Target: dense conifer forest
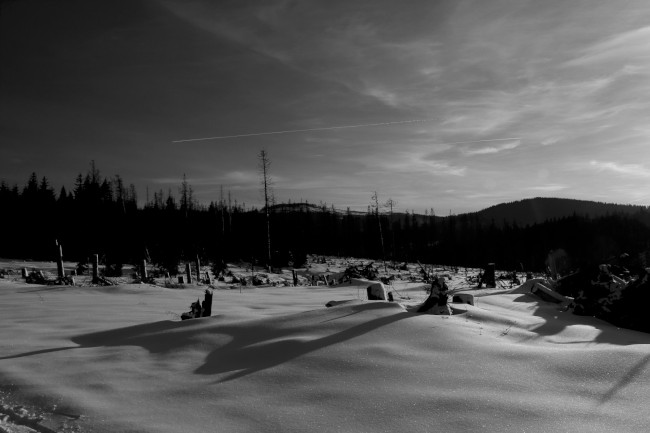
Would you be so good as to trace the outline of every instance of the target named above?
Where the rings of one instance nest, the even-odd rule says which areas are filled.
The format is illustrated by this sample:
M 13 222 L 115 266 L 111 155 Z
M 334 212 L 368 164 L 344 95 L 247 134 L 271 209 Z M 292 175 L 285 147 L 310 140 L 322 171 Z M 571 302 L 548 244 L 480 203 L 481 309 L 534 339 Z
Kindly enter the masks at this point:
M 480 212 L 440 217 L 428 211 L 423 215 L 412 212 L 394 213 L 386 206 L 369 206 L 366 213 L 338 210 L 333 205 L 300 203 L 274 205 L 269 209 L 273 266 L 302 265 L 306 254 L 345 256 L 475 267 L 494 261 L 499 269 L 542 271 L 549 251 L 561 248 L 567 252 L 573 267 L 589 262 L 601 262 L 626 252 L 645 264 L 645 252 L 650 246 L 650 214 L 645 207 L 610 205 L 601 203 L 554 199 L 535 199 L 501 205 Z M 218 262 L 255 259 L 259 264 L 266 264 L 266 218 L 264 209 L 245 208 L 227 191 L 208 204 L 197 203 L 191 186 L 185 179 L 175 191 L 157 191 L 140 207 L 134 184 L 126 185 L 120 176 L 104 178 L 93 163 L 86 175 L 77 175 L 71 192 L 64 187 L 56 192 L 45 177 L 32 173 L 23 187 L 0 182 L 0 221 L 5 231 L 0 242 L 0 257 L 53 260 L 57 239 L 63 246 L 65 260 L 84 261 L 92 254 L 98 253 L 106 265 L 135 263 L 145 259 L 174 274 L 178 261 L 196 258 Z M 516 216 L 526 208 L 535 208 L 537 214 L 554 203 L 564 205 L 563 216 L 527 224 L 519 223 Z M 574 201 L 579 212 L 571 211 L 570 203 Z

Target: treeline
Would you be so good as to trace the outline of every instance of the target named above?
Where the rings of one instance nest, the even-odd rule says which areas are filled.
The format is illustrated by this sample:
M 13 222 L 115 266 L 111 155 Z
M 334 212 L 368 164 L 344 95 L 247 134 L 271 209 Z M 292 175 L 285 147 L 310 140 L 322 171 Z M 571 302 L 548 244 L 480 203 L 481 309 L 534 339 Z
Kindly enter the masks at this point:
M 0 225 L 4 230 L 0 244 L 0 257 L 53 260 L 56 239 L 63 245 L 65 260 L 83 261 L 92 254 L 98 253 L 105 264 L 134 264 L 146 259 L 173 273 L 179 261 L 197 258 L 215 262 L 241 260 L 266 264 L 267 241 L 265 212 L 260 209 L 246 209 L 226 193 L 207 205 L 196 203 L 191 185 L 184 179 L 177 191 L 156 191 L 139 207 L 135 185 L 125 185 L 121 177 L 105 178 L 93 164 L 87 174 L 77 176 L 72 192 L 62 188 L 57 194 L 46 179 L 32 173 L 23 189 L 0 182 Z M 567 252 L 575 268 L 586 262 L 599 262 L 626 252 L 636 257 L 650 248 L 650 215 L 644 207 L 634 214 L 613 214 L 596 218 L 574 215 L 525 226 L 506 221 L 486 222 L 478 213 L 441 217 L 411 213 L 393 213 L 378 206 L 369 206 L 367 214 L 336 210 L 333 206 L 299 203 L 278 205 L 270 208 L 271 245 L 274 266 L 302 265 L 306 254 L 331 255 L 451 265 L 478 267 L 494 261 L 498 268 L 537 271 L 543 270 L 548 252 L 560 248 Z

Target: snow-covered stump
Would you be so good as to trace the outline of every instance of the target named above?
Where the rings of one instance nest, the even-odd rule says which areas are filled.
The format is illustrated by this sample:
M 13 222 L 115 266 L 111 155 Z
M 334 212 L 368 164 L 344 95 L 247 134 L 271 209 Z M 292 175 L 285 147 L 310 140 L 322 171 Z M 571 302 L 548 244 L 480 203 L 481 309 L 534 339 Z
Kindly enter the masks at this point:
M 28 277 L 29 273 L 27 268 L 22 268 L 22 278 L 25 279 Z
M 439 298 L 429 296 L 424 302 L 417 310 L 418 313 L 427 313 L 437 315 L 451 315 L 452 313 L 450 306 L 444 300 L 444 304 Z
M 443 277 L 439 277 L 433 279 L 429 295 L 428 297 L 417 310 L 418 313 L 427 313 L 437 315 L 451 315 L 452 311 L 448 303 L 448 289 Z
M 367 287 L 367 292 L 368 300 L 388 300 L 388 294 L 386 289 L 382 282 L 375 282 Z
M 188 284 L 192 284 L 192 274 L 191 267 L 190 263 L 186 263 L 186 272 L 187 282 Z
M 533 294 L 545 301 L 563 304 L 570 304 L 571 299 L 553 290 L 545 279 L 539 278 L 535 278 L 526 281 L 525 283 L 520 286 L 520 290 Z
M 201 302 L 199 297 L 196 302 L 193 302 L 190 306 L 190 311 L 181 314 L 181 320 L 185 320 L 204 317 L 210 317 L 211 315 L 212 302 L 213 296 L 213 292 L 207 289 L 205 291 L 204 300 Z
M 473 305 L 474 305 L 474 296 L 471 294 L 458 293 L 460 294 L 457 294 L 453 295 L 452 299 L 452 303 L 466 304 Z

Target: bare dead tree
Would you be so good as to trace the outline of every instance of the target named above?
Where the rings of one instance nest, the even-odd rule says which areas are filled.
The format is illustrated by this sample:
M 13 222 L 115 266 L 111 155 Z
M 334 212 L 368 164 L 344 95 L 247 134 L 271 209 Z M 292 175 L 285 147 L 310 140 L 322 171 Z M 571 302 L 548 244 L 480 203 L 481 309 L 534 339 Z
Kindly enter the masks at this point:
M 267 153 L 264 148 L 259 152 L 259 166 L 262 177 L 262 181 L 264 196 L 267 231 L 267 259 L 269 272 L 270 272 L 272 263 L 271 250 L 270 215 L 270 211 L 269 207 L 272 200 L 272 191 L 271 193 L 272 180 L 269 175 L 270 161 Z
M 228 230 L 231 235 L 232 231 L 232 213 L 233 209 L 232 202 L 231 191 L 228 191 Z
M 395 260 L 395 236 L 394 231 L 392 226 L 393 222 L 393 207 L 397 206 L 397 202 L 390 197 L 384 205 L 389 209 L 389 228 L 391 232 L 392 237 L 391 256 L 393 263 L 393 267 Z
M 371 203 L 371 207 L 374 211 L 377 218 L 380 238 L 382 255 L 382 261 L 384 265 L 385 272 L 388 273 L 385 260 L 385 252 L 383 234 L 380 215 L 380 206 L 377 192 L 375 190 L 371 197 L 372 202 Z
M 193 192 L 192 188 L 187 180 L 186 174 L 184 172 L 183 179 L 181 185 L 179 189 L 180 197 L 180 208 L 184 216 L 187 220 L 189 211 L 192 209 L 193 201 Z
M 220 186 L 220 191 L 219 208 L 221 216 L 221 225 L 222 239 L 225 238 L 225 217 L 224 212 L 225 203 L 224 196 L 223 185 Z

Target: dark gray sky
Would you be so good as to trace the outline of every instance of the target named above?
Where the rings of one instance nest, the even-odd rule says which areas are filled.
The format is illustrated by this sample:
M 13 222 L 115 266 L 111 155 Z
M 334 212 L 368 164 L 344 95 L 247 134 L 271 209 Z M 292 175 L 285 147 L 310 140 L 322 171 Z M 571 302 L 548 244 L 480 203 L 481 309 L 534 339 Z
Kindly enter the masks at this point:
M 650 4 L 645 0 L 447 0 L 268 1 L 62 0 L 6 0 L 1 3 L 0 48 L 0 179 L 23 186 L 32 170 L 50 179 L 55 187 L 71 186 L 77 173 L 86 172 L 93 158 L 104 176 L 120 175 L 141 190 L 176 189 L 184 172 L 202 201 L 216 200 L 221 185 L 241 202 L 260 204 L 257 154 L 264 147 L 271 157 L 277 200 L 323 201 L 341 208 L 366 209 L 372 190 L 398 201 L 400 210 L 435 208 L 437 213 L 472 211 L 505 201 L 537 196 L 554 196 L 648 205 L 650 176 L 650 100 Z M 250 136 L 197 141 L 173 141 L 235 135 Z M 331 127 L 381 124 L 386 125 L 345 128 Z M 304 130 L 310 131 L 276 134 L 259 133 Z

